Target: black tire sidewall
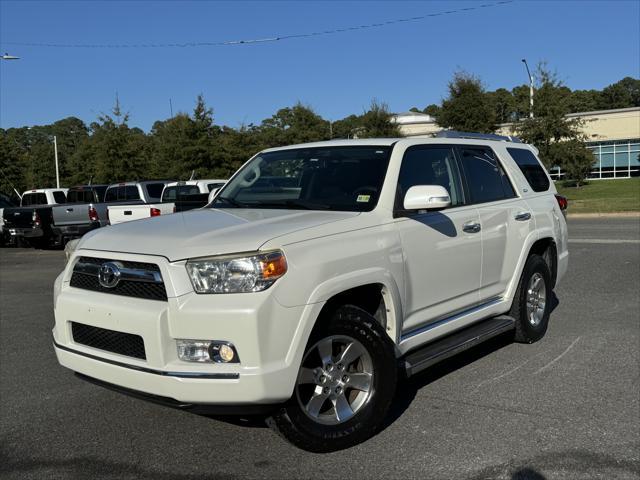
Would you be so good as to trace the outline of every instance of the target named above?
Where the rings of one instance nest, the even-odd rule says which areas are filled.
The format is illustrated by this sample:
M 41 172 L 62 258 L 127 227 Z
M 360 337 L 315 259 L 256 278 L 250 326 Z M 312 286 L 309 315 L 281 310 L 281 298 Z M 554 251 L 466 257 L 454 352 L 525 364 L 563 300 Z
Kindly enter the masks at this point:
M 548 265 L 542 257 L 538 255 L 531 255 L 527 260 L 523 272 L 518 290 L 517 300 L 517 309 L 514 316 L 516 321 L 516 340 L 531 343 L 540 339 L 545 335 L 548 325 L 550 314 L 552 294 L 551 275 Z M 531 278 L 536 273 L 542 274 L 545 284 L 545 290 L 546 298 L 544 315 L 538 325 L 532 325 L 529 321 L 527 315 L 527 288 Z
M 319 340 L 330 335 L 345 335 L 358 341 L 368 350 L 373 366 L 373 387 L 367 404 L 350 420 L 338 425 L 326 425 L 315 422 L 303 411 L 294 392 L 292 397 L 275 417 L 280 431 L 289 441 L 304 449 L 319 452 L 331 451 L 349 447 L 364 440 L 373 434 L 384 419 L 395 394 L 397 378 L 397 367 L 393 346 L 378 322 L 366 312 L 354 306 L 345 306 L 336 310 L 327 324 L 312 334 L 304 353 Z

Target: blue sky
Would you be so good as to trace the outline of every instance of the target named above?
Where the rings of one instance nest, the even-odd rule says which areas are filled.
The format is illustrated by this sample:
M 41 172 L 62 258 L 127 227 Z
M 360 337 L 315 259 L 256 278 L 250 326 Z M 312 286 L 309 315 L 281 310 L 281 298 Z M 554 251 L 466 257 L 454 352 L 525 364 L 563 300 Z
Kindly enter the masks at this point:
M 253 2 L 157 1 L 4 1 L 0 1 L 0 49 L 22 58 L 17 61 L 0 61 L 0 126 L 4 128 L 47 123 L 72 115 L 89 122 L 112 107 L 116 93 L 131 116 L 130 124 L 149 130 L 154 120 L 170 117 L 169 101 L 171 97 L 174 112 L 192 110 L 196 95 L 202 92 L 214 112 L 216 123 L 237 127 L 243 123 L 258 123 L 280 108 L 301 101 L 332 121 L 364 110 L 373 97 L 388 103 L 392 111 L 398 112 L 439 102 L 446 93 L 446 84 L 456 70 L 463 69 L 480 76 L 490 90 L 525 83 L 527 77 L 520 59 L 526 56 L 531 66 L 544 59 L 572 89 L 600 89 L 626 76 L 640 77 L 640 1 L 517 1 L 510 4 L 352 32 L 260 44 L 187 48 L 48 48 L 11 45 L 7 42 L 95 44 L 201 42 L 259 38 L 331 29 L 417 16 L 492 2 L 456 1 Z

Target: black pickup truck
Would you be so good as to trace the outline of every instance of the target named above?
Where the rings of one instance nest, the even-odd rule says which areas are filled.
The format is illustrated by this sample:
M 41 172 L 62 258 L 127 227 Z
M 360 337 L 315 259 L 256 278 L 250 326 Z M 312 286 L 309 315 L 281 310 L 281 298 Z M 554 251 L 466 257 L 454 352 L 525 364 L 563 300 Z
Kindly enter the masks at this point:
M 22 196 L 20 207 L 4 208 L 2 213 L 3 217 L 3 224 L 2 233 L 4 243 L 20 246 L 25 242 L 36 247 L 46 247 L 55 243 L 55 236 L 52 231 L 52 206 L 66 202 L 66 189 L 38 189 L 24 192 Z

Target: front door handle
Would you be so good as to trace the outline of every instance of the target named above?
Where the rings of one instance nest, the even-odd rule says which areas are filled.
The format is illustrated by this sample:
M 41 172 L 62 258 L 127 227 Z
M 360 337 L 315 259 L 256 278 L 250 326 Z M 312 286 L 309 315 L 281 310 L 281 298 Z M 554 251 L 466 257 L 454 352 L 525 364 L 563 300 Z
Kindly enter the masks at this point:
M 463 226 L 463 231 L 467 233 L 476 233 L 480 232 L 481 228 L 481 227 L 480 223 L 473 221 L 472 221 L 465 223 Z
M 518 221 L 527 221 L 531 219 L 531 213 L 529 212 L 519 212 L 519 213 L 515 215 L 515 220 Z

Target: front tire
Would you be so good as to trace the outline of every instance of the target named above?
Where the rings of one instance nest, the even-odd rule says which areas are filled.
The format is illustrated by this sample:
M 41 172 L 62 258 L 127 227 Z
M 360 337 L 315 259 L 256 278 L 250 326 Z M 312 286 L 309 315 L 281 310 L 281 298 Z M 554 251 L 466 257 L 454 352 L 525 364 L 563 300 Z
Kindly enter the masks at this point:
M 314 452 L 330 452 L 350 447 L 367 439 L 377 432 L 385 418 L 395 394 L 397 379 L 397 367 L 394 348 L 384 329 L 373 317 L 363 310 L 354 306 L 342 306 L 332 313 L 331 318 L 313 333 L 308 343 L 291 399 L 266 422 L 287 440 L 301 449 Z
M 533 343 L 541 339 L 545 334 L 548 327 L 552 295 L 552 282 L 550 270 L 544 259 L 538 255 L 531 255 L 527 260 L 515 295 L 510 314 L 515 320 L 515 341 L 523 343 Z

